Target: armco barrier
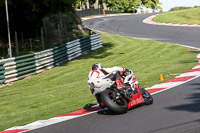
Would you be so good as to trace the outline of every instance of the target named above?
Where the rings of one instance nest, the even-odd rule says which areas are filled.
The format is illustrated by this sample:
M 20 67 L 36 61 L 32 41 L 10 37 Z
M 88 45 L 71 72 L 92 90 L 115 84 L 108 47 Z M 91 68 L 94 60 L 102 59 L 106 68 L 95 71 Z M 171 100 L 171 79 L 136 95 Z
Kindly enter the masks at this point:
M 102 15 L 103 13 L 103 8 L 96 9 L 92 8 L 88 9 L 87 9 L 76 11 L 76 14 L 80 17 L 84 17 L 96 15 Z M 105 10 L 105 13 L 108 14 L 115 14 L 120 12 L 108 10 Z
M 25 77 L 39 73 L 47 69 L 49 69 L 59 65 L 67 62 L 85 53 L 102 47 L 101 35 L 99 33 L 90 36 L 79 39 L 60 45 L 53 48 L 49 49 L 39 52 L 22 56 L 0 60 L 0 84 L 12 82 L 21 79 L 25 78 Z

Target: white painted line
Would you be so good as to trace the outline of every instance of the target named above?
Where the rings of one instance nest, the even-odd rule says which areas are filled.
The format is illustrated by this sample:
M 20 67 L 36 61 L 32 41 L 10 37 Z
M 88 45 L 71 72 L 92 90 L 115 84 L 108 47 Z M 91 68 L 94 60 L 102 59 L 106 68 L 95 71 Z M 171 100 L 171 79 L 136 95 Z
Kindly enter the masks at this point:
M 158 91 L 150 94 L 152 95 L 165 91 L 171 89 L 175 87 L 174 85 L 173 87 L 169 87 L 160 91 Z M 181 84 L 186 83 L 190 81 L 200 77 L 200 75 L 199 75 L 195 77 L 183 82 L 183 83 Z M 181 85 L 180 83 L 179 85 Z M 178 86 L 178 85 L 177 84 L 177 86 Z
M 196 71 L 198 72 L 194 72 L 184 73 L 176 77 L 180 77 L 191 76 L 196 76 L 200 75 L 200 71 Z
M 200 66 L 196 66 L 194 67 L 193 68 L 193 69 L 200 68 Z
M 25 132 L 33 130 L 44 127 L 54 124 L 69 120 L 84 116 L 95 113 L 102 110 L 107 110 L 106 108 L 104 109 L 102 109 L 90 112 L 85 114 L 79 115 L 72 115 L 68 116 L 56 117 L 45 120 L 39 120 L 35 122 L 22 126 L 18 126 L 10 128 L 4 131 L 14 130 L 21 129 L 29 129 L 26 131 L 22 131 Z M 98 105 L 94 105 L 93 107 L 97 107 L 100 105 L 96 104 Z
M 183 83 L 185 82 L 183 81 L 179 82 L 171 82 L 165 83 L 157 84 L 151 87 L 154 88 L 163 88 L 174 87 Z

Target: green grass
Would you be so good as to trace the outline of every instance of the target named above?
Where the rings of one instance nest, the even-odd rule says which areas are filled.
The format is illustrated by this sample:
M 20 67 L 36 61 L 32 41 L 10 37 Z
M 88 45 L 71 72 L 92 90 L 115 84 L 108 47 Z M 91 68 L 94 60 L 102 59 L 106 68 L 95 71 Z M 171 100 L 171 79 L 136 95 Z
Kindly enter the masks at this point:
M 192 8 L 190 9 L 182 10 L 169 12 L 165 13 L 163 13 L 154 18 L 153 21 L 158 22 L 172 23 L 181 24 L 200 24 L 200 8 Z
M 160 83 L 159 76 L 162 72 L 164 76 L 165 80 L 167 80 L 190 69 L 197 64 L 196 56 L 198 52 L 184 47 L 166 43 L 143 40 L 135 39 L 118 35 L 103 33 L 102 32 L 103 48 L 89 53 L 81 57 L 62 65 L 37 75 L 15 82 L 10 86 L 0 88 L 0 131 L 11 127 L 24 125 L 38 120 L 50 118 L 62 114 L 74 111 L 83 107 L 88 104 L 96 104 L 96 99 L 92 96 L 87 84 L 87 77 L 93 63 L 101 62 L 105 67 L 120 66 L 133 70 L 141 86 L 149 87 L 155 84 Z

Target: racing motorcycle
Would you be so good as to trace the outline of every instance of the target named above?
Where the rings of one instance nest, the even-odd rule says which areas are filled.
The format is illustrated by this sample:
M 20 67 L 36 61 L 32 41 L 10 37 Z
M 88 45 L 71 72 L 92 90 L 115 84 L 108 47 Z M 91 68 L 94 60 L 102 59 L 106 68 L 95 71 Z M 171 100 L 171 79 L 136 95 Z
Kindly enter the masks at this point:
M 137 106 L 142 104 L 149 105 L 153 103 L 153 98 L 148 91 L 141 87 L 136 83 L 134 81 L 135 78 L 132 71 L 130 70 L 127 75 L 122 79 L 124 79 L 124 83 L 129 87 L 125 89 L 117 89 L 116 84 L 112 84 L 111 86 L 106 88 L 105 90 L 100 93 L 100 98 L 104 106 L 106 107 L 113 112 L 120 114 L 125 113 L 130 109 Z

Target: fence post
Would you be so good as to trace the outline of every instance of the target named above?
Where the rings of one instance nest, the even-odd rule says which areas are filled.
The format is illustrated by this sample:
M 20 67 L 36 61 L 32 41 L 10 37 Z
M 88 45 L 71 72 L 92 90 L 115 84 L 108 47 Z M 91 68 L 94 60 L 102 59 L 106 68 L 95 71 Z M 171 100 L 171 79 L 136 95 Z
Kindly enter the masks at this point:
M 61 42 L 61 34 L 60 25 L 58 23 L 58 28 L 59 38 L 60 44 Z
M 38 40 L 38 30 L 36 28 L 36 40 Z
M 18 36 L 16 31 L 14 32 L 15 38 L 15 44 L 16 56 L 20 55 L 19 54 L 18 41 Z
M 4 53 L 6 53 L 5 50 L 5 46 L 3 44 L 2 42 L 2 44 L 3 56 L 7 55 Z
M 43 51 L 45 48 L 44 39 L 43 28 L 41 26 L 41 42 L 43 47 Z
M 0 52 L 1 53 L 2 53 L 2 55 L 1 54 L 0 55 L 0 57 L 1 55 L 3 59 L 4 53 L 4 48 L 3 47 L 4 46 L 2 42 L 0 40 L 0 46 L 2 46 L 2 47 L 0 47 L 1 48 L 3 49 L 1 49 L 0 48 Z M 1 52 L 1 50 L 3 51 Z
M 62 20 L 62 14 L 63 13 L 59 12 L 59 16 L 60 24 L 60 29 L 63 29 L 63 20 L 62 22 L 63 18 Z
M 102 14 L 101 13 L 100 8 L 98 9 L 99 13 L 98 15 Z
M 30 37 L 30 46 L 32 52 L 32 41 Z
M 24 43 L 23 34 L 23 32 L 21 32 L 21 37 L 22 45 Z

